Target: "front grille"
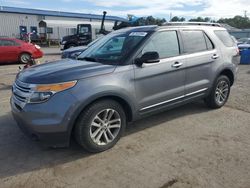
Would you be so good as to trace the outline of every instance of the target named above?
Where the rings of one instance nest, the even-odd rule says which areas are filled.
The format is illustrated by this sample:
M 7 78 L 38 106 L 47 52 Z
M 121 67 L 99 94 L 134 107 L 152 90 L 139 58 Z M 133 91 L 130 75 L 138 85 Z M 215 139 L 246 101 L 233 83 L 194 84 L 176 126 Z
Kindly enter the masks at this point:
M 18 80 L 17 79 L 13 85 L 13 88 L 12 89 L 13 95 L 17 104 L 23 107 L 29 97 L 30 97 L 31 93 L 31 89 L 30 84 L 27 84 L 22 82 Z

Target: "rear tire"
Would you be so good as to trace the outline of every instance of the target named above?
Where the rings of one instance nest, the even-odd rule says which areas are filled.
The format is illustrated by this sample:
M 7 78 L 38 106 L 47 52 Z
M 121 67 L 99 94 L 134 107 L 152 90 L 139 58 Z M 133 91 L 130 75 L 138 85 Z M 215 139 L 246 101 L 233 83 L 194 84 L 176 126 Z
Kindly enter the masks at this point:
M 124 111 L 121 105 L 115 101 L 111 100 L 102 100 L 97 102 L 96 102 L 91 105 L 80 114 L 79 118 L 76 123 L 74 131 L 75 138 L 79 145 L 83 147 L 87 151 L 95 153 L 104 151 L 113 147 L 118 141 L 121 137 L 125 129 L 126 125 L 126 116 Z
M 215 109 L 221 108 L 227 102 L 230 92 L 230 85 L 231 87 L 230 81 L 228 77 L 224 75 L 222 75 L 217 78 L 209 95 L 206 99 L 205 97 L 205 103 L 206 103 L 208 107 Z
M 21 54 L 19 59 L 20 63 L 25 64 L 27 64 L 31 59 L 31 55 L 28 53 L 23 53 Z

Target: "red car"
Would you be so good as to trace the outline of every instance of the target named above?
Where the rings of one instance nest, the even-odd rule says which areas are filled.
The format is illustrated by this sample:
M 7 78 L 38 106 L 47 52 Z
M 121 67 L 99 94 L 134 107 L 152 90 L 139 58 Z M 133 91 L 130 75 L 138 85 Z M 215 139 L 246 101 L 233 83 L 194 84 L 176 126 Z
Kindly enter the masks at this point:
M 40 58 L 43 56 L 43 52 L 41 51 L 39 46 L 16 39 L 12 38 L 0 38 L 0 63 L 5 63 L 16 62 L 27 63 L 31 57 L 35 59 Z

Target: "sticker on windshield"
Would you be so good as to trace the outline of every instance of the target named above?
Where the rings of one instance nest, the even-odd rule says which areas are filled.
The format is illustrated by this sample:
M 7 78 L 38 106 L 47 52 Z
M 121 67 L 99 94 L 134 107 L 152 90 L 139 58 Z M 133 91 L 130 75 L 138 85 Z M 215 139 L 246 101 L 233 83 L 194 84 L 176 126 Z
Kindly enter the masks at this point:
M 128 35 L 131 36 L 139 36 L 143 37 L 147 35 L 147 32 L 132 32 Z

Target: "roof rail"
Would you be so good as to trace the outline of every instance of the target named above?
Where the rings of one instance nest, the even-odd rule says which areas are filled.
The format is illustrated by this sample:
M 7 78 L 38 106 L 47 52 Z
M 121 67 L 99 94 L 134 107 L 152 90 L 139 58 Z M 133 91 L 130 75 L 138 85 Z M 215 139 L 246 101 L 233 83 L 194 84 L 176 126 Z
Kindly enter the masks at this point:
M 221 24 L 217 23 L 207 22 L 166 22 L 162 25 L 167 26 L 171 26 L 186 25 L 198 25 L 209 26 L 213 26 L 222 27 Z

